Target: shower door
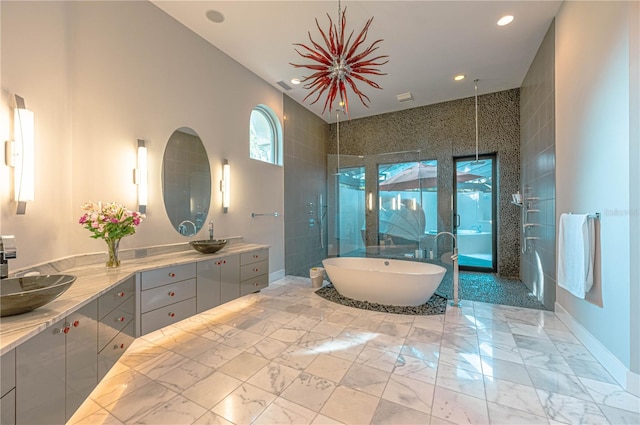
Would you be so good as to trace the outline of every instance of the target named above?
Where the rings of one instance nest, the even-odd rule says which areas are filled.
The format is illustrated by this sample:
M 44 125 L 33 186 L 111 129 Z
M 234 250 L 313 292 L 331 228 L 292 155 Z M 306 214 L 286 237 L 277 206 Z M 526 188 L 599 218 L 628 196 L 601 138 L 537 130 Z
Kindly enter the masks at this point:
M 456 196 L 454 196 L 454 231 L 456 235 L 460 267 L 468 270 L 487 271 L 496 272 L 496 220 L 495 155 L 484 155 L 478 157 L 477 162 L 475 157 L 455 158 L 455 175 L 454 184 Z
M 365 248 L 364 233 L 366 228 L 365 197 L 364 185 L 365 171 L 362 157 L 341 155 L 339 164 L 336 155 L 328 155 L 328 197 L 327 202 L 328 216 L 328 253 L 329 257 L 342 256 L 365 256 Z

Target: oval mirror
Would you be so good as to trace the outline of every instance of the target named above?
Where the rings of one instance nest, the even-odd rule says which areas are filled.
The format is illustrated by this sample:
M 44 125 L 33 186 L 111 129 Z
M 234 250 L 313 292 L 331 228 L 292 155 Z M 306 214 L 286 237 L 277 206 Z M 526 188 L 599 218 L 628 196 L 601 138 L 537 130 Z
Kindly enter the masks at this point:
M 202 228 L 207 218 L 211 195 L 211 178 L 209 161 L 204 147 L 201 140 L 195 131 L 186 127 L 182 127 L 173 132 L 166 146 L 163 159 L 162 174 L 162 181 L 163 195 L 165 208 L 173 228 L 185 236 L 193 236 Z

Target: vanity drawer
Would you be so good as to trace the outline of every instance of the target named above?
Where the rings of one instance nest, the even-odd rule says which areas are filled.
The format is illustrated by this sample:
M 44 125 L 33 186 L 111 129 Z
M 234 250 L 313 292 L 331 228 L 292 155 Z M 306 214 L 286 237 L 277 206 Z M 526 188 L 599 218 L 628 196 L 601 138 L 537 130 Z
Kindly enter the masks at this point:
M 268 260 L 258 262 L 241 266 L 240 277 L 241 281 L 252 279 L 260 275 L 268 274 Z
M 168 284 L 196 277 L 196 262 L 173 266 L 147 271 L 141 273 L 141 289 L 144 290 L 149 289 Z
M 268 260 L 269 256 L 269 249 L 260 249 L 260 250 L 243 253 L 241 255 L 241 265 L 245 265 L 254 263 L 265 260 Z
M 131 297 L 124 303 L 101 319 L 98 324 L 98 350 L 102 349 L 112 339 L 133 320 L 134 316 L 133 310 L 135 297 Z
M 118 333 L 98 354 L 98 380 L 99 382 L 116 363 L 136 338 L 133 337 L 135 321 L 130 321 L 121 332 Z
M 104 317 L 118 306 L 133 296 L 135 292 L 135 278 L 132 276 L 131 278 L 113 288 L 106 293 L 99 297 L 98 308 L 99 320 Z
M 242 296 L 252 293 L 256 292 L 268 286 L 268 274 L 264 274 L 248 280 L 241 282 L 240 289 L 241 293 L 239 294 Z
M 177 322 L 196 314 L 196 298 L 194 297 L 183 301 L 145 313 L 141 314 L 141 332 L 143 335 Z
M 179 302 L 196 296 L 196 278 L 187 280 L 150 289 L 141 292 L 141 312 L 145 313 L 155 309 Z

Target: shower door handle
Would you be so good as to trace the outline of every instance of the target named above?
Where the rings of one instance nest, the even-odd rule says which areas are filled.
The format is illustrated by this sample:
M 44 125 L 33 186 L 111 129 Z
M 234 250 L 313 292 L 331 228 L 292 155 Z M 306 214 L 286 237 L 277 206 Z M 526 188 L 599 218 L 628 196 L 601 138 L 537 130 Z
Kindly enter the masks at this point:
M 461 227 L 460 226 L 460 215 L 456 213 L 454 213 L 455 222 L 454 227 L 455 228 Z

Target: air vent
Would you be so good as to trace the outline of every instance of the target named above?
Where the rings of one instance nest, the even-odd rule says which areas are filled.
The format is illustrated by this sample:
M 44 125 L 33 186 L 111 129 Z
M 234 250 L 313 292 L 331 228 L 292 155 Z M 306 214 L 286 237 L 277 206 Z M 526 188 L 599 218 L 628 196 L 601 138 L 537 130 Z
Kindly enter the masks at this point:
M 398 102 L 402 103 L 407 102 L 413 101 L 414 100 L 412 94 L 409 92 L 408 92 L 401 94 L 397 95 Z
M 288 91 L 292 89 L 292 87 L 291 87 L 285 83 L 285 82 L 281 80 L 276 83 L 285 90 Z

